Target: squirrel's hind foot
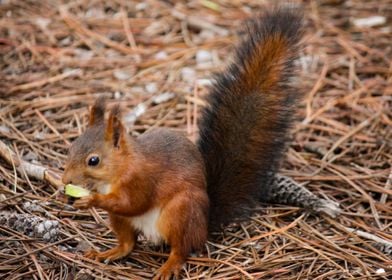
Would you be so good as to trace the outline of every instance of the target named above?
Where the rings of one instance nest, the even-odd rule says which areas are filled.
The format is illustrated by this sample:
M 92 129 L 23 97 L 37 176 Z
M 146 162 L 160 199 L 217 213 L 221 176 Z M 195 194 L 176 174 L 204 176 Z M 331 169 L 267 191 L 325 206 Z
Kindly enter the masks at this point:
M 100 262 L 102 261 L 106 262 L 110 262 L 124 257 L 128 255 L 132 250 L 132 249 L 134 249 L 129 246 L 117 246 L 113 248 L 102 252 L 99 252 L 93 249 L 90 250 L 85 253 L 84 256 L 90 259 L 93 259 Z
M 179 279 L 180 272 L 182 268 L 185 261 L 185 258 L 177 254 L 176 253 L 176 252 L 172 250 L 169 256 L 169 258 L 162 266 L 162 267 L 157 270 L 156 274 L 153 279 L 154 280 L 171 280 L 173 275 L 175 279 Z
M 179 277 L 181 269 L 182 269 L 182 265 L 180 264 L 173 266 L 172 266 L 167 263 L 165 263 L 156 273 L 156 274 L 153 279 L 154 280 L 168 280 L 172 279 L 172 276 L 174 276 L 174 279 L 180 279 Z

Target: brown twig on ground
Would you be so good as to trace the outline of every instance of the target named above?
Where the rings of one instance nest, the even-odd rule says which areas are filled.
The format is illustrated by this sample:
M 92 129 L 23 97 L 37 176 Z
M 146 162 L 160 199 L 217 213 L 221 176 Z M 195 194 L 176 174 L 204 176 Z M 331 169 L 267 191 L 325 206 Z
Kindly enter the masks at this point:
M 7 145 L 0 141 L 0 157 L 4 158 L 10 165 L 15 167 L 18 172 L 23 175 L 25 174 L 33 179 L 45 181 L 55 187 L 60 188 L 64 185 L 61 182 L 59 174 L 56 173 L 41 165 L 33 164 L 23 160 L 19 159 L 11 149 Z

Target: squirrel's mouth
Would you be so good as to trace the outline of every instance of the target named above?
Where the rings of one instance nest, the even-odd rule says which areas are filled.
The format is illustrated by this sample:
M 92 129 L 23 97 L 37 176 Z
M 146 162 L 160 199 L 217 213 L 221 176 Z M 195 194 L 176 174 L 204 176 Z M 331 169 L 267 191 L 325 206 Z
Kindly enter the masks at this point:
M 95 183 L 91 182 L 88 182 L 85 186 L 85 188 L 89 190 L 90 191 L 94 191 L 95 189 Z

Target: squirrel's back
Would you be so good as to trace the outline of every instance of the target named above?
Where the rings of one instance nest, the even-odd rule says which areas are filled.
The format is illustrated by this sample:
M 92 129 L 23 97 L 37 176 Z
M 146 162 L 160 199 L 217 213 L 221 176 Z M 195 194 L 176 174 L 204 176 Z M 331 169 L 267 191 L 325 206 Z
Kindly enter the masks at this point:
M 290 79 L 295 73 L 293 63 L 298 53 L 298 46 L 302 33 L 302 14 L 296 8 L 276 8 L 266 12 L 250 21 L 246 27 L 245 37 L 236 49 L 234 60 L 223 73 L 217 75 L 215 83 L 207 98 L 207 106 L 203 111 L 199 126 L 200 134 L 198 146 L 205 160 L 208 191 L 210 201 L 210 227 L 214 228 L 238 218 L 246 216 L 255 203 L 268 195 L 269 185 L 280 163 L 288 137 L 288 133 L 298 101 L 302 94 L 290 85 Z

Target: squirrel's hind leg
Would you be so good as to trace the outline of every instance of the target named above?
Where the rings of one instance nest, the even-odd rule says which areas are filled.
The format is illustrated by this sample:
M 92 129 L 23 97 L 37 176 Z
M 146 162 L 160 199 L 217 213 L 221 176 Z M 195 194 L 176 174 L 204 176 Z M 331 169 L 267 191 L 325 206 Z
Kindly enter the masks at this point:
M 118 245 L 111 249 L 102 252 L 98 252 L 94 250 L 88 251 L 85 255 L 86 257 L 100 261 L 113 261 L 124 257 L 128 255 L 133 249 L 135 245 L 137 238 L 137 234 L 130 222 L 129 218 L 119 216 L 115 215 L 109 213 L 109 217 L 112 229 L 115 233 L 118 241 Z
M 171 279 L 171 275 L 175 275 L 177 279 L 184 264 L 192 249 L 199 249 L 205 244 L 207 237 L 207 220 L 208 198 L 204 190 L 193 189 L 188 191 L 183 191 L 175 195 L 165 206 L 162 210 L 160 218 L 158 222 L 158 227 L 165 240 L 171 247 L 171 251 L 168 259 L 157 272 L 153 280 L 162 280 Z

